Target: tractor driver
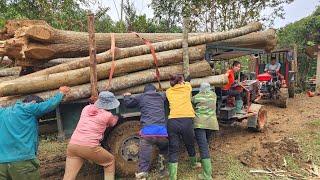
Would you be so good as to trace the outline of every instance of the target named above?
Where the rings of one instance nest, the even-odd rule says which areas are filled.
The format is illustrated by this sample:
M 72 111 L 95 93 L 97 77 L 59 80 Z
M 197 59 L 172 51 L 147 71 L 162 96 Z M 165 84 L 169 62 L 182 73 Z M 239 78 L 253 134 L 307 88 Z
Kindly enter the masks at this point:
M 276 74 L 280 77 L 278 78 L 282 81 L 282 85 L 286 85 L 285 84 L 284 76 L 280 73 L 281 64 L 278 62 L 277 62 L 275 57 L 272 57 L 271 60 L 271 62 L 267 64 L 266 65 L 264 71 L 268 73 L 275 72 L 276 72 Z
M 236 82 L 235 81 L 235 73 L 240 71 L 241 67 L 241 63 L 238 61 L 234 61 L 231 68 L 226 73 L 227 78 L 228 76 L 228 84 L 225 85 L 222 89 L 222 94 L 225 95 L 234 96 L 236 101 L 235 102 L 236 113 L 239 114 L 244 114 L 244 112 L 242 110 L 243 105 L 243 101 L 241 95 L 241 91 L 235 89 L 235 88 L 240 85 Z

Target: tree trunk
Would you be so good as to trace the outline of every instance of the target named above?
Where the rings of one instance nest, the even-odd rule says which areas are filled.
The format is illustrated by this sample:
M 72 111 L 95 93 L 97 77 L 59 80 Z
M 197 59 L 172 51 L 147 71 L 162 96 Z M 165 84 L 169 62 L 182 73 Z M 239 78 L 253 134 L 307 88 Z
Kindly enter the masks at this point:
M 18 66 L 17 67 L 7 68 L 0 69 L 0 77 L 11 76 L 19 76 L 20 73 L 22 68 Z
M 269 29 L 264 31 L 259 32 L 255 32 L 245 35 L 231 39 L 226 40 L 218 42 L 212 43 L 212 45 L 229 46 L 234 47 L 247 48 L 262 49 L 268 51 L 269 51 L 273 50 L 276 45 L 277 40 L 276 39 L 276 31 L 273 29 Z
M 16 30 L 15 38 L 9 39 L 3 48 L 6 55 L 13 59 L 19 59 L 36 60 L 41 61 L 59 58 L 81 57 L 90 55 L 87 50 L 89 48 L 87 43 L 88 37 L 88 33 L 84 32 L 67 31 L 55 29 L 47 25 L 35 25 Z M 144 44 L 142 40 L 133 33 L 115 33 L 116 47 L 122 48 L 136 46 Z M 182 33 L 141 33 L 140 36 L 143 37 L 151 42 L 158 42 L 182 38 Z M 95 33 L 97 52 L 100 53 L 110 49 L 111 37 L 111 33 Z M 11 52 L 10 49 L 14 49 L 14 51 L 21 52 L 16 54 Z M 24 43 L 14 43 L 22 41 L 21 39 L 26 40 Z M 193 34 L 197 36 L 197 33 Z
M 0 77 L 0 83 L 3 82 L 13 80 L 19 77 L 17 76 L 3 76 L 5 77 Z
M 211 34 L 206 34 L 190 37 L 188 41 L 189 46 L 194 46 L 228 39 L 233 38 L 247 34 L 257 31 L 261 29 L 261 23 L 252 23 L 248 25 L 238 29 L 231 30 L 227 32 L 223 32 Z M 56 73 L 85 67 L 89 65 L 88 57 L 83 57 L 85 58 L 80 58 L 74 61 L 62 64 L 33 73 L 27 76 L 29 77 Z M 134 56 L 137 56 L 150 53 L 150 48 L 146 45 L 142 45 L 140 46 L 136 46 L 127 48 L 119 49 L 116 53 L 115 59 L 121 59 Z M 177 39 L 163 42 L 154 43 L 153 45 L 157 53 L 158 52 L 165 51 L 174 49 L 178 49 L 182 47 L 182 39 Z M 110 61 L 112 57 L 110 51 L 108 51 L 103 53 L 97 54 L 97 62 L 100 63 Z
M 114 92 L 119 90 L 128 88 L 143 84 L 154 82 L 156 81 L 155 76 L 155 69 L 150 69 L 148 70 L 142 71 L 119 77 L 115 77 L 112 82 L 112 85 L 109 90 Z M 82 85 L 71 87 L 71 91 L 68 93 L 64 99 L 64 101 L 71 101 L 90 97 L 90 83 Z M 195 78 L 209 76 L 211 75 L 211 69 L 209 65 L 206 61 L 202 61 L 190 65 L 190 77 Z M 178 73 L 182 73 L 183 69 L 182 65 L 177 65 L 173 66 L 170 66 L 158 68 L 161 74 L 161 80 L 168 80 L 170 74 Z M 19 96 L 4 97 L 0 101 L 0 106 L 6 106 L 13 103 L 17 100 L 24 98 Z M 43 92 L 35 94 L 43 98 L 43 99 L 47 99 L 53 96 L 58 90 L 54 90 L 52 91 Z M 99 92 L 106 90 L 106 86 L 109 80 L 103 80 L 98 82 L 98 88 Z M 9 95 L 21 94 L 20 87 L 16 93 L 12 93 Z
M 90 67 L 85 67 L 87 68 L 83 68 L 64 72 L 47 75 L 42 75 L 35 77 L 29 77 L 23 76 L 16 80 L 8 82 L 0 83 L 0 94 L 4 94 L 16 91 L 21 88 L 26 93 L 39 92 L 58 88 L 63 85 L 72 86 L 90 82 Z M 115 62 L 115 70 L 114 75 L 124 75 L 124 74 L 152 68 L 154 67 L 154 63 L 153 58 L 151 54 L 145 55 L 122 59 Z M 170 64 L 174 64 L 182 62 L 183 54 L 183 49 L 178 49 L 176 50 L 166 51 L 157 53 L 158 61 L 158 66 L 165 66 Z M 202 60 L 204 56 L 205 50 L 205 46 L 203 45 L 189 48 L 191 61 Z M 112 62 L 108 62 L 97 65 L 97 73 L 98 79 L 105 79 L 108 77 Z
M 206 82 L 216 87 L 221 87 L 229 82 L 226 76 L 224 75 L 217 75 L 215 76 L 207 76 L 207 77 L 191 79 L 191 83 L 192 87 L 199 87 L 201 83 Z M 146 84 L 138 86 L 137 86 L 125 89 L 118 91 L 114 92 L 118 95 L 121 95 L 126 92 L 129 92 L 133 94 L 136 93 L 142 93 L 144 89 L 145 85 Z M 170 86 L 170 82 L 168 81 L 162 81 L 161 84 L 162 89 L 168 89 Z M 153 83 L 154 86 L 158 87 L 157 84 L 158 83 Z
M 1 39 L 0 40 L 4 40 L 6 39 L 13 38 L 14 36 L 16 31 L 21 28 L 25 27 L 29 27 L 35 25 L 45 25 L 49 26 L 45 21 L 41 20 L 29 20 L 26 19 L 22 20 L 8 20 L 6 21 L 4 29 L 2 29 L 0 35 Z

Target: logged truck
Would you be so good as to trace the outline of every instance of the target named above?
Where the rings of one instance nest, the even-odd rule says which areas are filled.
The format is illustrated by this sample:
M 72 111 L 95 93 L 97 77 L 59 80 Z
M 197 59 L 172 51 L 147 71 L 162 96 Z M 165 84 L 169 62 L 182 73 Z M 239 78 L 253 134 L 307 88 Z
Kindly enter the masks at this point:
M 123 104 L 123 96 L 117 96 L 117 97 L 121 104 L 118 108 L 111 112 L 119 117 L 119 120 L 116 126 L 113 127 L 106 130 L 103 142 L 102 143 L 104 147 L 111 151 L 111 153 L 115 156 L 117 173 L 124 177 L 133 176 L 137 168 L 139 147 L 140 113 L 138 108 L 126 108 Z M 220 87 L 214 88 L 217 95 L 217 115 L 219 123 L 228 124 L 232 124 L 243 120 L 247 120 L 247 127 L 251 130 L 258 131 L 262 131 L 267 121 L 267 112 L 262 105 L 253 103 L 254 98 L 256 94 L 255 90 L 256 80 L 249 80 L 242 84 L 245 89 L 244 98 L 245 100 L 244 110 L 248 113 L 240 115 L 235 113 L 235 108 L 232 104 L 228 103 L 229 96 L 222 96 Z M 75 128 L 80 117 L 81 111 L 89 102 L 88 100 L 79 100 L 75 101 L 60 104 L 55 111 L 56 115 L 58 131 L 58 139 L 64 139 L 70 136 Z M 167 101 L 165 105 L 166 113 L 167 115 L 169 112 L 169 106 Z M 198 93 L 198 89 L 194 88 L 192 93 L 194 94 Z M 212 49 L 208 45 L 207 50 Z
M 119 117 L 117 125 L 106 130 L 103 142 L 102 143 L 105 147 L 110 150 L 115 157 L 116 161 L 116 169 L 118 174 L 125 177 L 133 175 L 137 168 L 139 147 L 140 113 L 138 108 L 126 108 L 123 104 L 123 96 L 117 96 L 117 97 L 121 104 L 118 108 L 111 112 Z M 246 119 L 248 120 L 248 128 L 257 130 L 258 131 L 262 130 L 267 120 L 266 113 L 262 105 L 255 104 L 251 104 L 250 110 L 251 111 L 244 115 L 238 116 L 235 113 L 234 107 L 226 107 L 225 97 L 218 96 L 217 105 L 218 118 L 222 123 L 231 124 L 231 122 L 240 121 Z M 56 108 L 56 113 L 58 128 L 58 138 L 63 139 L 70 136 L 75 128 L 79 119 L 82 108 L 89 103 L 86 99 L 79 101 L 75 101 L 61 104 Z M 165 108 L 168 115 L 169 110 L 168 103 L 166 103 Z M 194 88 L 193 93 L 194 94 L 198 93 L 198 89 Z
M 126 108 L 123 104 L 123 96 L 117 96 L 117 97 L 121 104 L 118 108 L 112 111 L 112 113 L 120 117 L 116 126 L 107 129 L 104 136 L 102 143 L 103 146 L 112 152 L 116 159 L 116 165 L 117 173 L 125 177 L 134 175 L 137 167 L 139 147 L 140 113 L 138 108 Z M 222 95 L 221 88 L 217 87 L 215 89 L 217 96 L 217 115 L 220 124 L 232 125 L 235 122 L 246 120 L 248 129 L 255 131 L 262 131 L 267 123 L 267 112 L 263 105 L 254 103 L 254 101 L 258 95 L 259 85 L 259 81 L 255 77 L 250 80 L 243 81 L 242 85 L 244 105 L 244 110 L 246 114 L 239 115 L 235 113 L 235 108 L 232 102 L 232 97 Z M 56 109 L 56 114 L 59 139 L 65 139 L 71 135 L 76 126 L 80 116 L 82 108 L 88 104 L 89 100 L 79 100 L 71 102 L 63 103 Z M 233 57 L 237 51 L 242 55 L 257 53 L 262 56 L 264 52 L 260 50 L 240 48 L 222 47 L 208 44 L 207 47 L 205 59 L 212 64 L 212 61 L 217 62 L 217 59 L 213 59 L 213 57 L 227 57 L 229 53 Z M 263 63 L 261 61 L 256 64 L 257 75 L 267 61 Z M 289 83 L 291 79 L 288 75 L 288 65 L 287 63 L 284 73 Z M 169 106 L 167 101 L 165 107 L 167 116 L 169 113 Z M 198 93 L 198 89 L 194 88 L 192 93 L 194 94 Z M 289 84 L 289 90 L 294 87 Z M 281 62 L 288 63 L 285 59 Z M 217 68 L 212 65 L 213 70 Z M 283 55 L 283 57 L 287 57 L 287 55 Z

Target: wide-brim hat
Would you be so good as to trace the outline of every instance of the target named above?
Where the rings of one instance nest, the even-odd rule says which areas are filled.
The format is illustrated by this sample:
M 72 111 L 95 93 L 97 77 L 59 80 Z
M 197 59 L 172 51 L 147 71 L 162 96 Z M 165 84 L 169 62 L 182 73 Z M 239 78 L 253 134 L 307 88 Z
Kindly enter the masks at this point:
M 109 110 L 114 109 L 118 107 L 119 107 L 120 103 L 113 93 L 108 91 L 103 91 L 99 93 L 99 95 L 98 100 L 95 102 L 95 106 L 101 109 L 104 109 Z
M 209 91 L 213 89 L 214 91 L 214 87 L 212 88 L 210 84 L 206 82 L 204 82 L 200 84 L 199 91 L 202 92 Z

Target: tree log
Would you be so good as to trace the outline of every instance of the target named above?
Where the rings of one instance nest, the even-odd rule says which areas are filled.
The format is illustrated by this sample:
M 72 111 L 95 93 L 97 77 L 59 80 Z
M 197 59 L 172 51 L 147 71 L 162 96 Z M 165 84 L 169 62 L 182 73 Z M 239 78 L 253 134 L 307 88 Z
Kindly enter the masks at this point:
M 259 32 L 255 32 L 242 36 L 222 41 L 212 43 L 212 45 L 218 45 L 232 47 L 248 48 L 259 49 L 263 49 L 267 51 L 269 51 L 273 50 L 276 45 L 277 40 L 276 39 L 276 31 L 273 29 L 267 29 L 267 30 Z
M 25 27 L 29 27 L 35 25 L 45 25 L 49 26 L 45 21 L 41 20 L 35 20 L 21 19 L 19 20 L 8 20 L 6 21 L 4 29 L 2 29 L 0 34 L 1 38 L 2 36 L 4 37 L 0 39 L 2 40 L 14 37 L 16 31 L 21 28 Z
M 264 31 L 251 33 L 240 37 L 218 42 L 217 43 L 213 43 L 213 45 L 221 45 L 231 47 L 249 48 L 258 49 L 263 49 L 267 51 L 274 49 L 274 48 L 276 44 L 276 39 L 275 32 L 273 29 L 269 29 Z M 29 62 L 28 66 L 35 66 L 47 68 L 50 67 L 64 63 L 70 62 L 72 61 L 79 60 L 79 58 L 57 58 L 59 59 L 54 59 L 47 62 L 47 63 L 43 64 L 43 62 L 35 61 L 27 61 Z M 246 39 L 246 37 L 251 37 L 253 36 L 260 40 L 258 40 L 250 41 L 250 39 Z M 239 57 L 239 53 L 238 53 L 234 56 L 228 55 L 228 57 L 235 57 L 233 58 Z
M 188 41 L 189 46 L 193 46 L 224 40 L 237 37 L 257 31 L 261 29 L 261 23 L 252 23 L 248 25 L 238 29 L 230 30 L 230 31 L 211 34 L 206 34 L 190 37 Z M 62 64 L 33 73 L 26 76 L 27 77 L 43 75 L 56 73 L 71 70 L 85 67 L 89 66 L 89 60 L 88 56 L 77 60 Z M 137 56 L 150 53 L 150 48 L 146 45 L 142 45 L 140 46 L 136 46 L 127 48 L 119 49 L 116 54 L 115 59 L 121 59 L 129 57 Z M 163 42 L 154 43 L 153 45 L 157 53 L 158 52 L 181 48 L 182 44 L 182 39 L 177 39 Z M 97 54 L 97 62 L 100 63 L 110 61 L 112 57 L 110 51 L 108 51 L 103 53 Z
M 20 73 L 22 68 L 18 66 L 19 67 L 6 68 L 0 69 L 0 77 L 11 76 L 19 76 Z
M 221 87 L 226 84 L 228 83 L 228 78 L 224 75 L 218 75 L 214 76 L 211 76 L 199 78 L 191 79 L 191 83 L 192 87 L 199 87 L 201 83 L 206 82 L 210 84 L 215 87 Z M 118 95 L 121 95 L 126 92 L 129 92 L 133 94 L 140 93 L 142 93 L 146 84 L 138 86 L 137 86 L 125 89 L 118 91 L 114 92 Z M 170 81 L 162 81 L 161 84 L 162 89 L 168 89 L 170 86 Z M 151 83 L 156 87 L 159 91 L 158 84 L 158 83 Z
M 27 93 L 31 93 L 45 91 L 57 88 L 64 85 L 71 86 L 79 85 L 90 81 L 90 67 L 85 67 L 87 68 L 83 68 L 64 72 L 47 75 L 40 75 L 42 76 L 24 78 L 6 82 L 0 83 L 0 94 L 7 95 L 11 94 L 14 92 Z M 118 75 L 148 69 L 154 67 L 154 63 L 151 53 L 146 55 L 138 56 L 123 59 L 115 61 L 116 65 L 114 75 Z M 167 51 L 157 53 L 158 61 L 158 65 L 161 66 L 182 62 L 182 49 L 175 50 Z M 203 45 L 201 46 L 197 46 L 190 48 L 190 58 L 192 61 L 199 60 L 203 59 L 205 51 L 205 46 Z M 107 79 L 112 63 L 108 62 L 97 65 L 97 71 L 98 79 Z
M 19 77 L 17 76 L 3 76 L 5 77 L 0 77 L 0 83 L 7 81 L 13 80 Z
M 150 69 L 148 70 L 142 71 L 123 76 L 113 78 L 112 85 L 109 90 L 115 92 L 119 90 L 148 83 L 154 82 L 156 81 L 155 76 L 155 69 Z M 64 101 L 71 101 L 90 97 L 90 83 L 71 87 L 71 90 L 64 99 Z M 211 75 L 211 69 L 209 65 L 206 61 L 202 61 L 190 65 L 190 77 L 195 78 L 203 77 Z M 182 65 L 176 65 L 174 66 L 168 66 L 159 68 L 161 76 L 161 80 L 168 80 L 170 74 L 178 73 L 182 73 L 183 69 Z M 25 96 L 9 96 L 0 98 L 0 106 L 7 106 L 13 103 L 17 100 L 23 99 Z M 56 89 L 51 91 L 43 92 L 35 94 L 43 98 L 43 99 L 47 99 L 53 96 L 57 91 Z M 102 80 L 98 82 L 98 88 L 99 92 L 104 91 L 109 80 Z

